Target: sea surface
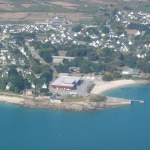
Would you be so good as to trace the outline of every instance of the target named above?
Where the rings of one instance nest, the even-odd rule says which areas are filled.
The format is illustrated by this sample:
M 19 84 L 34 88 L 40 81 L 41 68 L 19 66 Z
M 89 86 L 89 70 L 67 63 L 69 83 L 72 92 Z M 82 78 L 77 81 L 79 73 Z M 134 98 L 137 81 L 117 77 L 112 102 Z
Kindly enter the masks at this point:
M 0 103 L 0 150 L 150 150 L 150 85 L 131 85 L 133 86 L 124 87 L 105 92 L 104 95 L 114 96 L 119 97 L 145 101 L 144 105 L 138 102 L 134 102 L 131 106 L 126 106 L 114 108 L 107 109 L 102 111 L 78 112 L 68 111 L 61 111 L 41 109 L 36 109 L 24 108 L 19 106 L 8 104 Z

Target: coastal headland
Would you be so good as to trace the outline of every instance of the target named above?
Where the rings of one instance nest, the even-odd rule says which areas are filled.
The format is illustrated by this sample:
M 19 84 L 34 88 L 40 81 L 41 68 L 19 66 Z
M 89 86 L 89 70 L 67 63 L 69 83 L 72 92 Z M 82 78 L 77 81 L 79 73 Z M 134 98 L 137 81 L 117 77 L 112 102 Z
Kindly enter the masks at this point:
M 67 101 L 64 100 L 62 103 L 51 103 L 49 99 L 50 98 L 38 97 L 30 97 L 20 96 L 8 94 L 8 96 L 5 92 L 5 95 L 0 95 L 0 102 L 10 103 L 19 105 L 24 107 L 33 108 L 43 108 L 57 110 L 64 110 L 79 111 L 98 110 L 107 108 L 120 106 L 125 105 L 130 105 L 132 101 L 128 100 L 119 98 L 106 97 L 106 100 L 102 101 L 94 101 L 94 102 L 89 100 L 89 97 L 88 97 L 83 101 L 82 99 L 80 102 L 80 98 L 76 101 L 71 101 L 73 100 Z M 95 86 L 91 92 L 91 95 L 96 95 L 100 94 L 105 91 L 111 89 L 123 86 L 134 84 L 146 83 L 145 81 L 141 82 L 143 81 L 125 80 L 116 80 L 118 81 L 105 82 L 99 81 L 101 82 L 97 82 Z

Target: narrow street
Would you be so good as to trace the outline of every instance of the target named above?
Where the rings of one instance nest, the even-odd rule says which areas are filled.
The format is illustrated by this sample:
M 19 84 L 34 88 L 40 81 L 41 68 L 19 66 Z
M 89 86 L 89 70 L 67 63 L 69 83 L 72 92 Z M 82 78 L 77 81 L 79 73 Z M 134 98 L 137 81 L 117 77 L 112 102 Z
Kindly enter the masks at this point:
M 30 48 L 29 43 L 26 42 L 26 45 L 30 51 L 32 56 L 40 61 L 40 63 L 45 64 L 43 65 L 49 64 L 45 62 L 43 58 L 40 57 L 38 53 L 34 48 L 35 47 L 31 47 Z

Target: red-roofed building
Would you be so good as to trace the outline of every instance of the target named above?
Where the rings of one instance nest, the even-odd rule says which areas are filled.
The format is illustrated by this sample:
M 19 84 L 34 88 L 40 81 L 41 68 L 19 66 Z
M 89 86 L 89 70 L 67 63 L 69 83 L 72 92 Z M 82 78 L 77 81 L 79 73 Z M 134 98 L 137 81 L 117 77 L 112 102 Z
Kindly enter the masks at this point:
M 55 80 L 51 85 L 54 89 L 67 90 L 73 90 L 78 84 L 81 78 L 81 77 L 66 76 L 61 76 Z

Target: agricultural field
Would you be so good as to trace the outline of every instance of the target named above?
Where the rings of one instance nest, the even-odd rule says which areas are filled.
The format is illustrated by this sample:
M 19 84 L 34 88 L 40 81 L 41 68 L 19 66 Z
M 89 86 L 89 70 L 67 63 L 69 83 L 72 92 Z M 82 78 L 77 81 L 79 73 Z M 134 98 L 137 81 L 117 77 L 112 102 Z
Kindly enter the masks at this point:
M 110 12 L 115 8 L 121 9 L 122 11 L 124 6 L 127 6 L 135 11 L 135 10 L 139 11 L 140 10 L 150 12 L 150 8 L 149 1 L 147 0 L 143 0 L 142 2 L 139 0 L 109 0 L 64 0 L 52 1 L 46 0 L 42 1 L 36 0 L 9 0 L 3 1 L 5 0 L 0 0 L 0 22 L 5 21 L 22 21 L 26 22 L 30 21 L 34 22 L 35 21 L 45 21 L 52 18 L 57 15 L 57 16 L 61 18 L 65 18 L 69 20 L 75 21 L 91 21 L 93 18 L 93 16 L 97 16 L 102 15 L 106 12 Z M 104 10 L 102 13 L 99 8 L 103 8 Z
M 51 4 L 60 5 L 64 7 L 68 7 L 79 6 L 79 5 L 74 4 L 65 2 L 57 1 L 55 2 L 50 2 Z
M 23 19 L 23 21 L 46 21 L 48 18 L 48 13 L 46 12 L 31 12 L 28 16 Z
M 22 6 L 26 8 L 27 8 L 37 5 L 35 4 L 19 4 Z
M 111 4 L 117 4 L 119 3 L 113 0 L 108 1 L 102 0 L 92 0 L 88 1 L 86 0 L 82 0 L 85 1 L 86 1 L 89 3 L 94 3 L 105 4 L 103 5 L 108 4 L 108 5 Z
M 13 20 L 18 21 L 23 18 L 27 16 L 28 14 L 28 12 L 21 12 L 11 13 L 8 12 L 4 13 L 0 13 L 0 21 L 15 21 Z
M 13 10 L 13 6 L 9 4 L 0 4 L 0 10 L 4 10 L 6 11 L 9 10 L 7 11 Z
M 132 29 L 134 30 L 128 29 L 126 29 L 126 32 L 131 35 L 135 35 L 136 34 L 138 30 Z

